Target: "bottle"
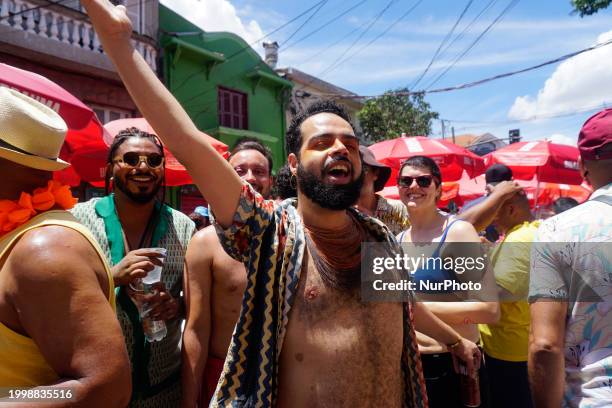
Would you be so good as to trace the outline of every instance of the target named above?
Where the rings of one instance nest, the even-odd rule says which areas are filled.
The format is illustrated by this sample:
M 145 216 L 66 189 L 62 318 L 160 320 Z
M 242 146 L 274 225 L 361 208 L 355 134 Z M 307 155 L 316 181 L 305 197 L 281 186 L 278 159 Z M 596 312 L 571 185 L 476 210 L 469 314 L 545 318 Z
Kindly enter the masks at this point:
M 460 390 L 462 404 L 467 407 L 480 407 L 481 403 L 480 392 L 479 375 L 477 370 L 470 374 L 467 369 L 467 366 L 463 363 L 459 361 L 459 368 Z
M 154 320 L 148 316 L 152 309 L 147 302 L 142 301 L 141 296 L 145 294 L 154 293 L 155 291 L 152 285 L 146 284 L 139 280 L 132 288 L 137 294 L 136 304 L 138 308 L 141 319 L 141 322 L 144 334 L 146 338 L 149 342 L 161 341 L 167 334 L 167 328 L 165 322 L 161 320 Z

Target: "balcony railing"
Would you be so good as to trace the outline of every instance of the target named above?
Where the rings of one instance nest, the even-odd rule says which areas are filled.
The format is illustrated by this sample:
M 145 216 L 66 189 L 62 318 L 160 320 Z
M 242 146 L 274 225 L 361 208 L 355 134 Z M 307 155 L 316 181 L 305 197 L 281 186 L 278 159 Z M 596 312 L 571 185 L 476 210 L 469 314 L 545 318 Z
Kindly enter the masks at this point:
M 1 27 L 10 27 L 14 30 L 21 31 L 36 35 L 88 51 L 95 53 L 103 53 L 99 39 L 92 26 L 86 19 L 85 15 L 80 19 L 70 14 L 81 14 L 76 12 L 70 13 L 64 13 L 48 9 L 44 6 L 21 0 L 0 0 L 0 33 L 5 34 L 6 30 Z M 156 62 L 157 52 L 155 46 L 134 37 L 132 43 L 152 69 L 156 71 Z M 4 35 L 0 35 L 1 42 Z

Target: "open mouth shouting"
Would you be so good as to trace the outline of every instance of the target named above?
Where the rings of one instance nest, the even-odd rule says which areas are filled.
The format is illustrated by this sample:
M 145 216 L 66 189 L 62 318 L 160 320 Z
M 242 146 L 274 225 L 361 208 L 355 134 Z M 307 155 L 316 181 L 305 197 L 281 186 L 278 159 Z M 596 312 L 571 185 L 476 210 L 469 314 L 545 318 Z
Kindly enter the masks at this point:
M 348 183 L 352 181 L 352 167 L 350 162 L 346 159 L 332 159 L 332 162 L 325 167 L 323 173 L 323 178 L 325 182 L 332 184 L 344 184 Z

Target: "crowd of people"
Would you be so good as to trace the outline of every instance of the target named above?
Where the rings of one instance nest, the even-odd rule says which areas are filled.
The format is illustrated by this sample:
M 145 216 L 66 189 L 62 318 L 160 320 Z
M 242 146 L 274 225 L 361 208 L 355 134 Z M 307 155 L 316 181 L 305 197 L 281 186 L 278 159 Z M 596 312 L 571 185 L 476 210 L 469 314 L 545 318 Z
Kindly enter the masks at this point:
M 131 128 L 118 133 L 109 149 L 104 196 L 76 204 L 67 187 L 53 180 L 53 172 L 69 166 L 58 157 L 68 129 L 55 111 L 15 91 L 0 87 L 0 301 L 0 406 L 29 406 L 38 401 L 48 406 L 119 407 L 441 407 L 541 408 L 545 407 L 612 407 L 612 272 L 609 245 L 612 241 L 612 109 L 603 110 L 586 121 L 578 137 L 581 173 L 595 192 L 582 205 L 562 198 L 554 204 L 555 217 L 536 219 L 524 194 L 506 165 L 494 165 L 486 171 L 487 194 L 454 214 L 438 209 L 443 174 L 434 159 L 415 155 L 402 162 L 396 179 L 400 200 L 388 200 L 378 194 L 389 181 L 392 169 L 378 162 L 370 150 L 361 144 L 344 109 L 330 100 L 314 103 L 294 118 L 286 134 L 287 161 L 274 178 L 271 152 L 253 137 L 238 140 L 226 160 L 213 149 L 130 43 L 131 25 L 124 9 L 105 0 L 82 0 L 101 41 L 136 104 L 158 135 Z M 423 265 L 411 274 L 412 282 L 479 281 L 488 289 L 468 298 L 454 290 L 406 291 L 403 302 L 372 302 L 362 297 L 362 243 L 375 242 L 398 254 L 415 246 L 428 247 L 432 259 L 457 259 L 467 255 L 453 244 L 471 244 L 475 251 L 486 251 L 490 262 L 465 274 L 442 264 Z M 187 216 L 164 204 L 164 151 L 161 141 L 185 166 L 208 203 Z M 149 285 L 146 279 L 161 267 L 161 280 Z

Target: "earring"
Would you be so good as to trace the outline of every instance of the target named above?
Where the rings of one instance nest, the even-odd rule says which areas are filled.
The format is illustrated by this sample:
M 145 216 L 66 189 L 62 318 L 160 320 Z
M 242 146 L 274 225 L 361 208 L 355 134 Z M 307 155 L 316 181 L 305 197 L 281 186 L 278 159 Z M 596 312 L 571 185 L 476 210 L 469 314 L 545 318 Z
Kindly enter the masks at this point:
M 292 175 L 290 179 L 290 187 L 295 190 L 297 190 L 297 180 L 295 174 L 292 174 Z

